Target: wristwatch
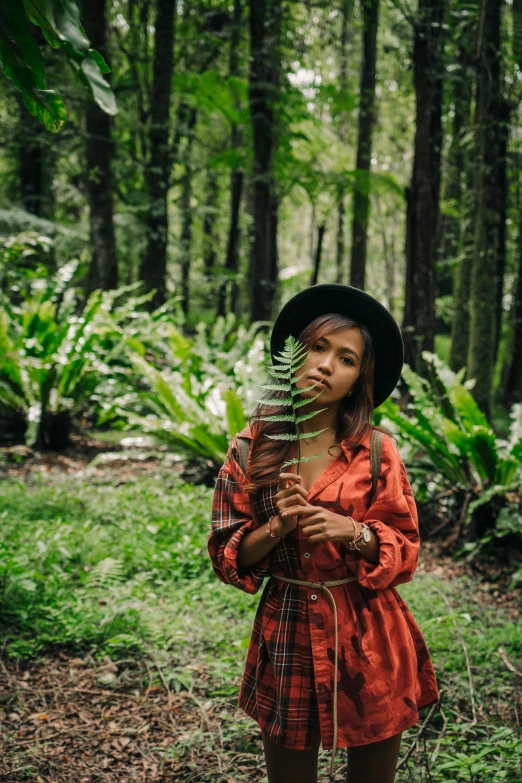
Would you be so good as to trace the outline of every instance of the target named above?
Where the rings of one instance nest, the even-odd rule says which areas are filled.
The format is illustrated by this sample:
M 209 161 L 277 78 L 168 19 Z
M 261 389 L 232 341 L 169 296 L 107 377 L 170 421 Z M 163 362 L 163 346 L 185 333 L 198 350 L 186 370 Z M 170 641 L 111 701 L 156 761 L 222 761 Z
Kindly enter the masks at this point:
M 369 527 L 364 523 L 358 523 L 362 526 L 358 534 L 356 531 L 356 524 L 354 520 L 350 516 L 354 530 L 354 535 L 353 539 L 349 542 L 349 548 L 353 550 L 356 549 L 359 551 L 359 544 L 365 544 L 371 542 L 371 531 Z

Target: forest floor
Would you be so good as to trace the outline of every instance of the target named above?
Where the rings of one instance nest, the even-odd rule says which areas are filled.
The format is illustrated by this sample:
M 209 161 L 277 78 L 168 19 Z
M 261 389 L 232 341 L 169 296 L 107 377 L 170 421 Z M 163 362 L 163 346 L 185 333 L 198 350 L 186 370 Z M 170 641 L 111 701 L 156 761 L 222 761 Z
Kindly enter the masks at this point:
M 183 668 L 190 670 L 188 687 L 173 687 L 157 657 L 134 653 L 97 660 L 91 654 L 52 648 L 34 662 L 8 658 L 0 645 L 0 782 L 17 783 L 30 780 L 39 783 L 107 783 L 173 781 L 180 783 L 239 783 L 267 781 L 259 729 L 237 706 L 237 675 L 220 696 L 219 685 L 205 659 L 195 655 Z M 443 540 L 424 541 L 416 577 L 452 586 L 450 597 L 444 599 L 450 612 L 458 612 L 497 613 L 508 624 L 519 625 L 522 604 L 519 590 L 507 591 L 509 576 L 502 561 L 482 555 L 472 562 L 456 561 L 445 552 Z M 39 473 L 51 479 L 67 473 L 81 474 L 91 465 L 90 480 L 119 483 L 139 481 L 140 475 L 156 471 L 162 460 L 152 455 L 131 455 L 120 446 L 110 445 L 111 459 L 98 459 L 93 470 L 93 459 L 108 452 L 108 443 L 79 438 L 74 447 L 61 454 L 8 454 L 0 467 L 6 478 L 32 483 Z M 489 670 L 502 673 L 502 696 L 477 698 L 476 720 L 511 727 L 519 737 L 522 706 L 522 660 L 508 655 L 502 644 L 495 642 L 494 660 L 489 661 Z M 428 709 L 403 741 L 400 759 L 414 746 L 413 760 L 429 734 L 429 716 L 437 713 Z M 456 725 L 473 725 L 472 716 L 455 694 L 446 694 L 442 700 Z M 420 782 L 428 779 L 417 761 L 413 771 L 406 764 L 397 780 Z M 337 754 L 337 781 L 344 781 L 346 770 L 344 751 Z M 432 743 L 439 736 L 443 746 L 446 727 L 439 714 L 437 729 L 431 732 Z M 472 693 L 476 668 L 467 661 L 467 679 Z M 332 752 L 326 751 L 320 759 L 320 772 L 324 774 Z M 451 779 L 490 780 L 479 775 L 472 778 L 456 776 Z M 464 583 L 467 604 L 459 605 Z M 171 467 L 181 473 L 180 464 Z

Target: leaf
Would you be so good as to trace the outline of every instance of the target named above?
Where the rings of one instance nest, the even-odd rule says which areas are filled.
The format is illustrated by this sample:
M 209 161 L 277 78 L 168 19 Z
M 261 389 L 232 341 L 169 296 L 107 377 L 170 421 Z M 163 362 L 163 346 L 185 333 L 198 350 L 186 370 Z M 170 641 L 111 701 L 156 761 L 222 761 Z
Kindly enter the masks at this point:
M 89 41 L 80 22 L 79 10 L 75 0 L 24 0 L 25 7 L 35 24 L 40 26 L 47 40 L 56 48 L 62 48 L 73 70 L 98 104 L 106 113 L 113 115 L 117 113 L 116 101 L 110 85 L 103 77 L 110 69 L 101 54 L 89 46 Z
M 39 120 L 47 130 L 56 133 L 62 129 L 66 119 L 65 107 L 58 93 L 46 87 L 44 66 L 39 47 L 30 32 L 27 16 L 23 6 L 16 0 L 4 0 L 0 5 L 0 60 L 5 74 L 22 93 L 24 102 L 29 112 Z
M 229 433 L 232 436 L 244 429 L 247 423 L 243 407 L 242 401 L 238 394 L 233 390 L 226 390 L 222 392 L 222 397 L 226 405 L 226 411 Z

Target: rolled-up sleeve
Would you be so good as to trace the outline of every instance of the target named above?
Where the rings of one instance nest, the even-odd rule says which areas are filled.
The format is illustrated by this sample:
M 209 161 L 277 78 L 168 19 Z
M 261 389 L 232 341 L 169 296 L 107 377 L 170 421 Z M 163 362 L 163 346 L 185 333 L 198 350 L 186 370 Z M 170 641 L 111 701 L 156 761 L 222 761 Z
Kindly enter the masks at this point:
M 239 547 L 243 538 L 260 525 L 252 517 L 250 506 L 250 498 L 244 487 L 245 478 L 238 462 L 237 442 L 235 437 L 229 447 L 226 460 L 219 471 L 214 492 L 212 508 L 212 527 L 207 546 L 214 572 L 221 581 L 253 595 L 259 590 L 268 572 L 271 559 L 271 552 L 251 566 L 239 571 L 237 561 Z
M 383 439 L 381 468 L 374 498 L 364 517 L 358 521 L 365 522 L 379 538 L 380 545 L 378 562 L 373 564 L 361 555 L 356 570 L 356 578 L 361 585 L 370 589 L 383 589 L 410 581 L 417 567 L 420 545 L 417 509 L 404 464 L 393 439 L 386 434 Z

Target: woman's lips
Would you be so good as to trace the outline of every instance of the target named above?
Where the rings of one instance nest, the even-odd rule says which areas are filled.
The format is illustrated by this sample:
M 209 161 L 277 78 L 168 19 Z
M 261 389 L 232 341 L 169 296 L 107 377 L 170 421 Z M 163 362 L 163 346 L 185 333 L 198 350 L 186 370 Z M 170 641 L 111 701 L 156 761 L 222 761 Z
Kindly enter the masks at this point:
M 327 379 L 322 379 L 318 377 L 314 377 L 310 376 L 309 379 L 314 381 L 318 381 L 323 385 L 328 388 L 330 388 L 329 383 L 325 380 Z

